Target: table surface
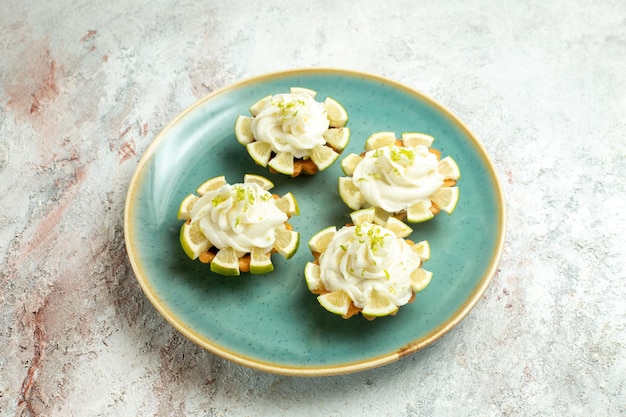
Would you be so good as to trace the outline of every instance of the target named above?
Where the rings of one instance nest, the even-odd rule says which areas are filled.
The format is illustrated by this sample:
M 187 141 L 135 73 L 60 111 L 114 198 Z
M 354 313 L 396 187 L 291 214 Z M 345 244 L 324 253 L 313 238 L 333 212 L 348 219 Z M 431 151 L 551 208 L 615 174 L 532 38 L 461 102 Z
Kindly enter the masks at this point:
M 239 416 L 291 415 L 452 416 L 626 415 L 626 259 L 622 237 L 626 232 L 626 8 L 621 0 L 557 2 L 504 0 L 495 2 L 477 0 L 444 2 L 363 0 L 359 2 L 229 1 L 112 0 L 108 2 L 1 0 L 0 29 L 0 253 L 0 416 L 133 416 L 166 415 Z M 389 78 L 432 97 L 455 113 L 483 143 L 500 176 L 507 203 L 508 224 L 504 252 L 493 282 L 471 313 L 442 338 L 421 351 L 383 367 L 348 375 L 302 378 L 263 373 L 230 362 L 203 350 L 179 334 L 156 312 L 139 287 L 129 263 L 124 245 L 123 212 L 129 181 L 145 149 L 164 126 L 188 106 L 216 89 L 254 76 L 282 70 L 320 67 L 361 71 Z

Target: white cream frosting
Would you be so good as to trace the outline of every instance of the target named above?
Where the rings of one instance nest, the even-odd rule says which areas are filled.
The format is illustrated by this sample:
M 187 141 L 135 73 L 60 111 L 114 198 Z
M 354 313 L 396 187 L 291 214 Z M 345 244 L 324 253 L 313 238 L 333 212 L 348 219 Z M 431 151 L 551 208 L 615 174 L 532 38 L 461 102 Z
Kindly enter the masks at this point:
M 348 294 L 358 308 L 363 308 L 370 297 L 373 290 L 383 296 L 387 296 L 395 305 L 400 306 L 405 304 L 412 298 L 411 275 L 420 265 L 420 258 L 403 239 L 399 238 L 391 231 L 381 226 L 370 223 L 366 223 L 356 226 L 346 226 L 340 229 L 333 237 L 327 248 L 319 257 L 320 273 L 321 280 L 326 290 L 331 291 L 342 290 Z
M 310 156 L 311 150 L 317 145 L 322 145 L 326 143 L 323 135 L 329 128 L 329 120 L 323 103 L 318 102 L 310 95 L 306 93 L 275 94 L 254 118 L 251 124 L 251 128 L 255 140 L 269 143 L 275 153 L 282 152 L 288 152 L 298 159 Z
M 278 208 L 272 195 L 255 183 L 233 184 L 226 184 L 216 190 L 207 192 L 194 204 L 190 213 L 192 222 L 198 221 L 199 226 L 205 236 L 216 248 L 221 249 L 228 247 L 234 248 L 239 258 L 254 248 L 261 248 L 268 253 L 272 249 L 275 241 L 275 229 L 284 228 L 284 224 L 288 219 L 287 215 Z
M 405 210 L 410 206 L 424 200 L 429 202 L 431 195 L 443 185 L 444 177 L 438 170 L 438 158 L 424 146 L 420 146 L 413 148 L 407 148 L 394 145 L 379 148 L 368 152 L 355 168 L 352 178 L 354 185 L 359 188 L 364 199 L 372 206 L 380 207 L 388 212 L 394 213 Z

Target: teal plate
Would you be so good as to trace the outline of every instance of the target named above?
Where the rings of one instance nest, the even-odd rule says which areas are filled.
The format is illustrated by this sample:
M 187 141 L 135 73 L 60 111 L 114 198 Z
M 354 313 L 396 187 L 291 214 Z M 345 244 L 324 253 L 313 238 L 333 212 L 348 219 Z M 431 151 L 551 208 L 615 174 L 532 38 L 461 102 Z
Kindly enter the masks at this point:
M 376 76 L 349 71 L 320 69 L 306 69 L 270 74 L 238 83 L 217 91 L 191 106 L 168 125 L 147 148 L 132 178 L 127 195 L 124 224 L 126 245 L 131 265 L 141 287 L 150 301 L 163 317 L 185 336 L 205 349 L 231 361 L 256 369 L 279 374 L 305 376 L 333 375 L 359 371 L 387 364 L 413 353 L 437 340 L 467 315 L 486 290 L 496 270 L 503 246 L 505 230 L 505 207 L 503 195 L 495 170 L 482 145 L 453 114 L 431 99 L 398 83 Z M 461 171 L 459 203 L 451 217 L 443 214 L 426 223 L 415 225 L 411 241 L 429 240 L 432 257 L 424 266 L 435 274 L 430 285 L 416 296 L 415 302 L 401 308 L 396 316 L 367 321 L 361 315 L 345 320 L 324 310 L 306 287 L 303 271 L 306 262 L 313 259 L 306 243 L 316 232 L 329 225 L 341 226 L 349 222 L 349 210 L 338 197 L 337 178 L 343 175 L 339 162 L 317 175 L 292 178 L 270 173 L 254 163 L 234 136 L 234 121 L 239 114 L 248 115 L 248 107 L 266 95 L 287 92 L 292 85 L 318 90 L 318 101 L 330 95 L 341 103 L 348 111 L 351 140 L 343 155 L 363 152 L 365 138 L 376 131 L 420 131 L 435 136 L 433 147 L 456 159 Z M 290 222 L 301 235 L 300 249 L 290 261 L 274 254 L 275 271 L 270 274 L 224 277 L 211 273 L 207 265 L 188 259 L 179 244 L 180 221 L 176 219 L 180 201 L 206 179 L 224 174 L 229 183 L 242 182 L 244 173 L 262 174 L 276 183 L 273 192 L 281 195 L 291 190 L 299 202 L 301 213 Z

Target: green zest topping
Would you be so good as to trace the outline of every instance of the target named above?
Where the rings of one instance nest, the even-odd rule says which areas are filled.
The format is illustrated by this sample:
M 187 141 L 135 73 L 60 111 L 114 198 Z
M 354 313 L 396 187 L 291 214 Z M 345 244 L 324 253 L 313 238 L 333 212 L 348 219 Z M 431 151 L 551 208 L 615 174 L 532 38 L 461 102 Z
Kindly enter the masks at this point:
M 236 186 L 232 188 L 234 189 L 236 194 L 235 197 L 237 201 L 242 202 L 240 201 L 244 201 L 249 205 L 250 205 L 254 204 L 255 198 L 255 197 L 252 191 L 246 189 L 240 186 Z
M 223 197 L 224 196 L 218 195 L 217 196 L 213 198 L 211 202 L 214 207 L 218 206 L 218 205 L 227 200 Z
M 297 116 L 299 111 L 298 106 L 304 106 L 307 104 L 301 99 L 297 99 L 292 101 L 284 102 L 274 102 L 273 104 L 280 109 L 280 117 L 283 122 L 288 118 L 293 118 Z
M 392 148 L 390 157 L 392 161 L 396 162 L 401 161 L 402 157 L 406 158 L 409 162 L 412 162 L 415 158 L 415 154 L 412 150 L 408 148 L 403 148 L 395 147 L 393 148 Z
M 372 228 L 368 231 L 368 236 L 370 244 L 370 248 L 374 253 L 380 248 L 384 247 L 384 238 L 385 236 L 380 234 L 380 228 L 376 227 Z
M 236 197 L 237 201 L 243 201 L 246 199 L 245 195 L 246 193 L 244 189 L 242 187 L 236 186 L 234 189 L 236 193 Z

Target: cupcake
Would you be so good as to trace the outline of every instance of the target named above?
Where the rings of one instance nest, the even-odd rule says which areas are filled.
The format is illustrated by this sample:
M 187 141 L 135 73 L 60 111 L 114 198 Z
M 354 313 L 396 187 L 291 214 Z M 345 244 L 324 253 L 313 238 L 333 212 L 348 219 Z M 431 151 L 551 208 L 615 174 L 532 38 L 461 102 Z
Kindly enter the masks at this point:
M 344 226 L 338 230 L 333 226 L 324 229 L 316 234 L 308 243 L 315 260 L 306 264 L 304 274 L 309 291 L 316 295 L 320 305 L 330 312 L 341 316 L 346 319 L 360 313 L 369 320 L 384 316 L 395 315 L 400 307 L 414 301 L 416 292 L 423 290 L 429 283 L 433 273 L 422 269 L 422 263 L 430 258 L 430 248 L 427 241 L 416 243 L 405 239 L 413 230 L 403 222 L 390 216 L 383 225 L 378 224 L 374 208 L 357 210 L 351 214 L 352 223 Z
M 185 220 L 180 232 L 180 240 L 183 250 L 191 259 L 210 264 L 210 270 L 218 274 L 231 276 L 246 272 L 261 274 L 271 272 L 274 268 L 271 258 L 272 253 L 278 253 L 288 259 L 294 255 L 299 246 L 299 233 L 293 230 L 288 221 L 291 216 L 300 214 L 297 202 L 292 194 L 288 193 L 281 197 L 268 191 L 275 185 L 269 180 L 259 175 L 245 174 L 243 183 L 228 184 L 224 176 L 215 177 L 205 182 L 196 190 L 196 194 L 191 194 L 184 198 L 179 208 L 178 219 Z
M 269 168 L 271 172 L 276 172 L 294 177 L 303 174 L 312 175 L 327 168 L 332 165 L 349 142 L 350 130 L 346 126 L 348 116 L 344 108 L 333 98 L 328 97 L 322 102 L 315 101 L 316 91 L 306 88 L 292 87 L 289 93 L 270 95 L 259 100 L 249 108 L 250 116 L 239 115 L 235 123 L 235 134 L 239 143 L 243 145 L 256 164 Z
M 342 199 L 349 208 L 356 210 L 367 207 L 374 207 L 378 216 L 383 220 L 390 216 L 394 216 L 412 223 L 427 221 L 442 211 L 451 214 L 456 207 L 459 197 L 459 189 L 456 185 L 461 173 L 454 159 L 448 156 L 442 159 L 440 152 L 430 147 L 434 137 L 420 133 L 403 133 L 400 141 L 393 132 L 378 132 L 369 137 L 366 142 L 365 152 L 359 155 L 352 153 L 342 160 L 342 169 L 347 176 L 339 178 L 339 192 Z

